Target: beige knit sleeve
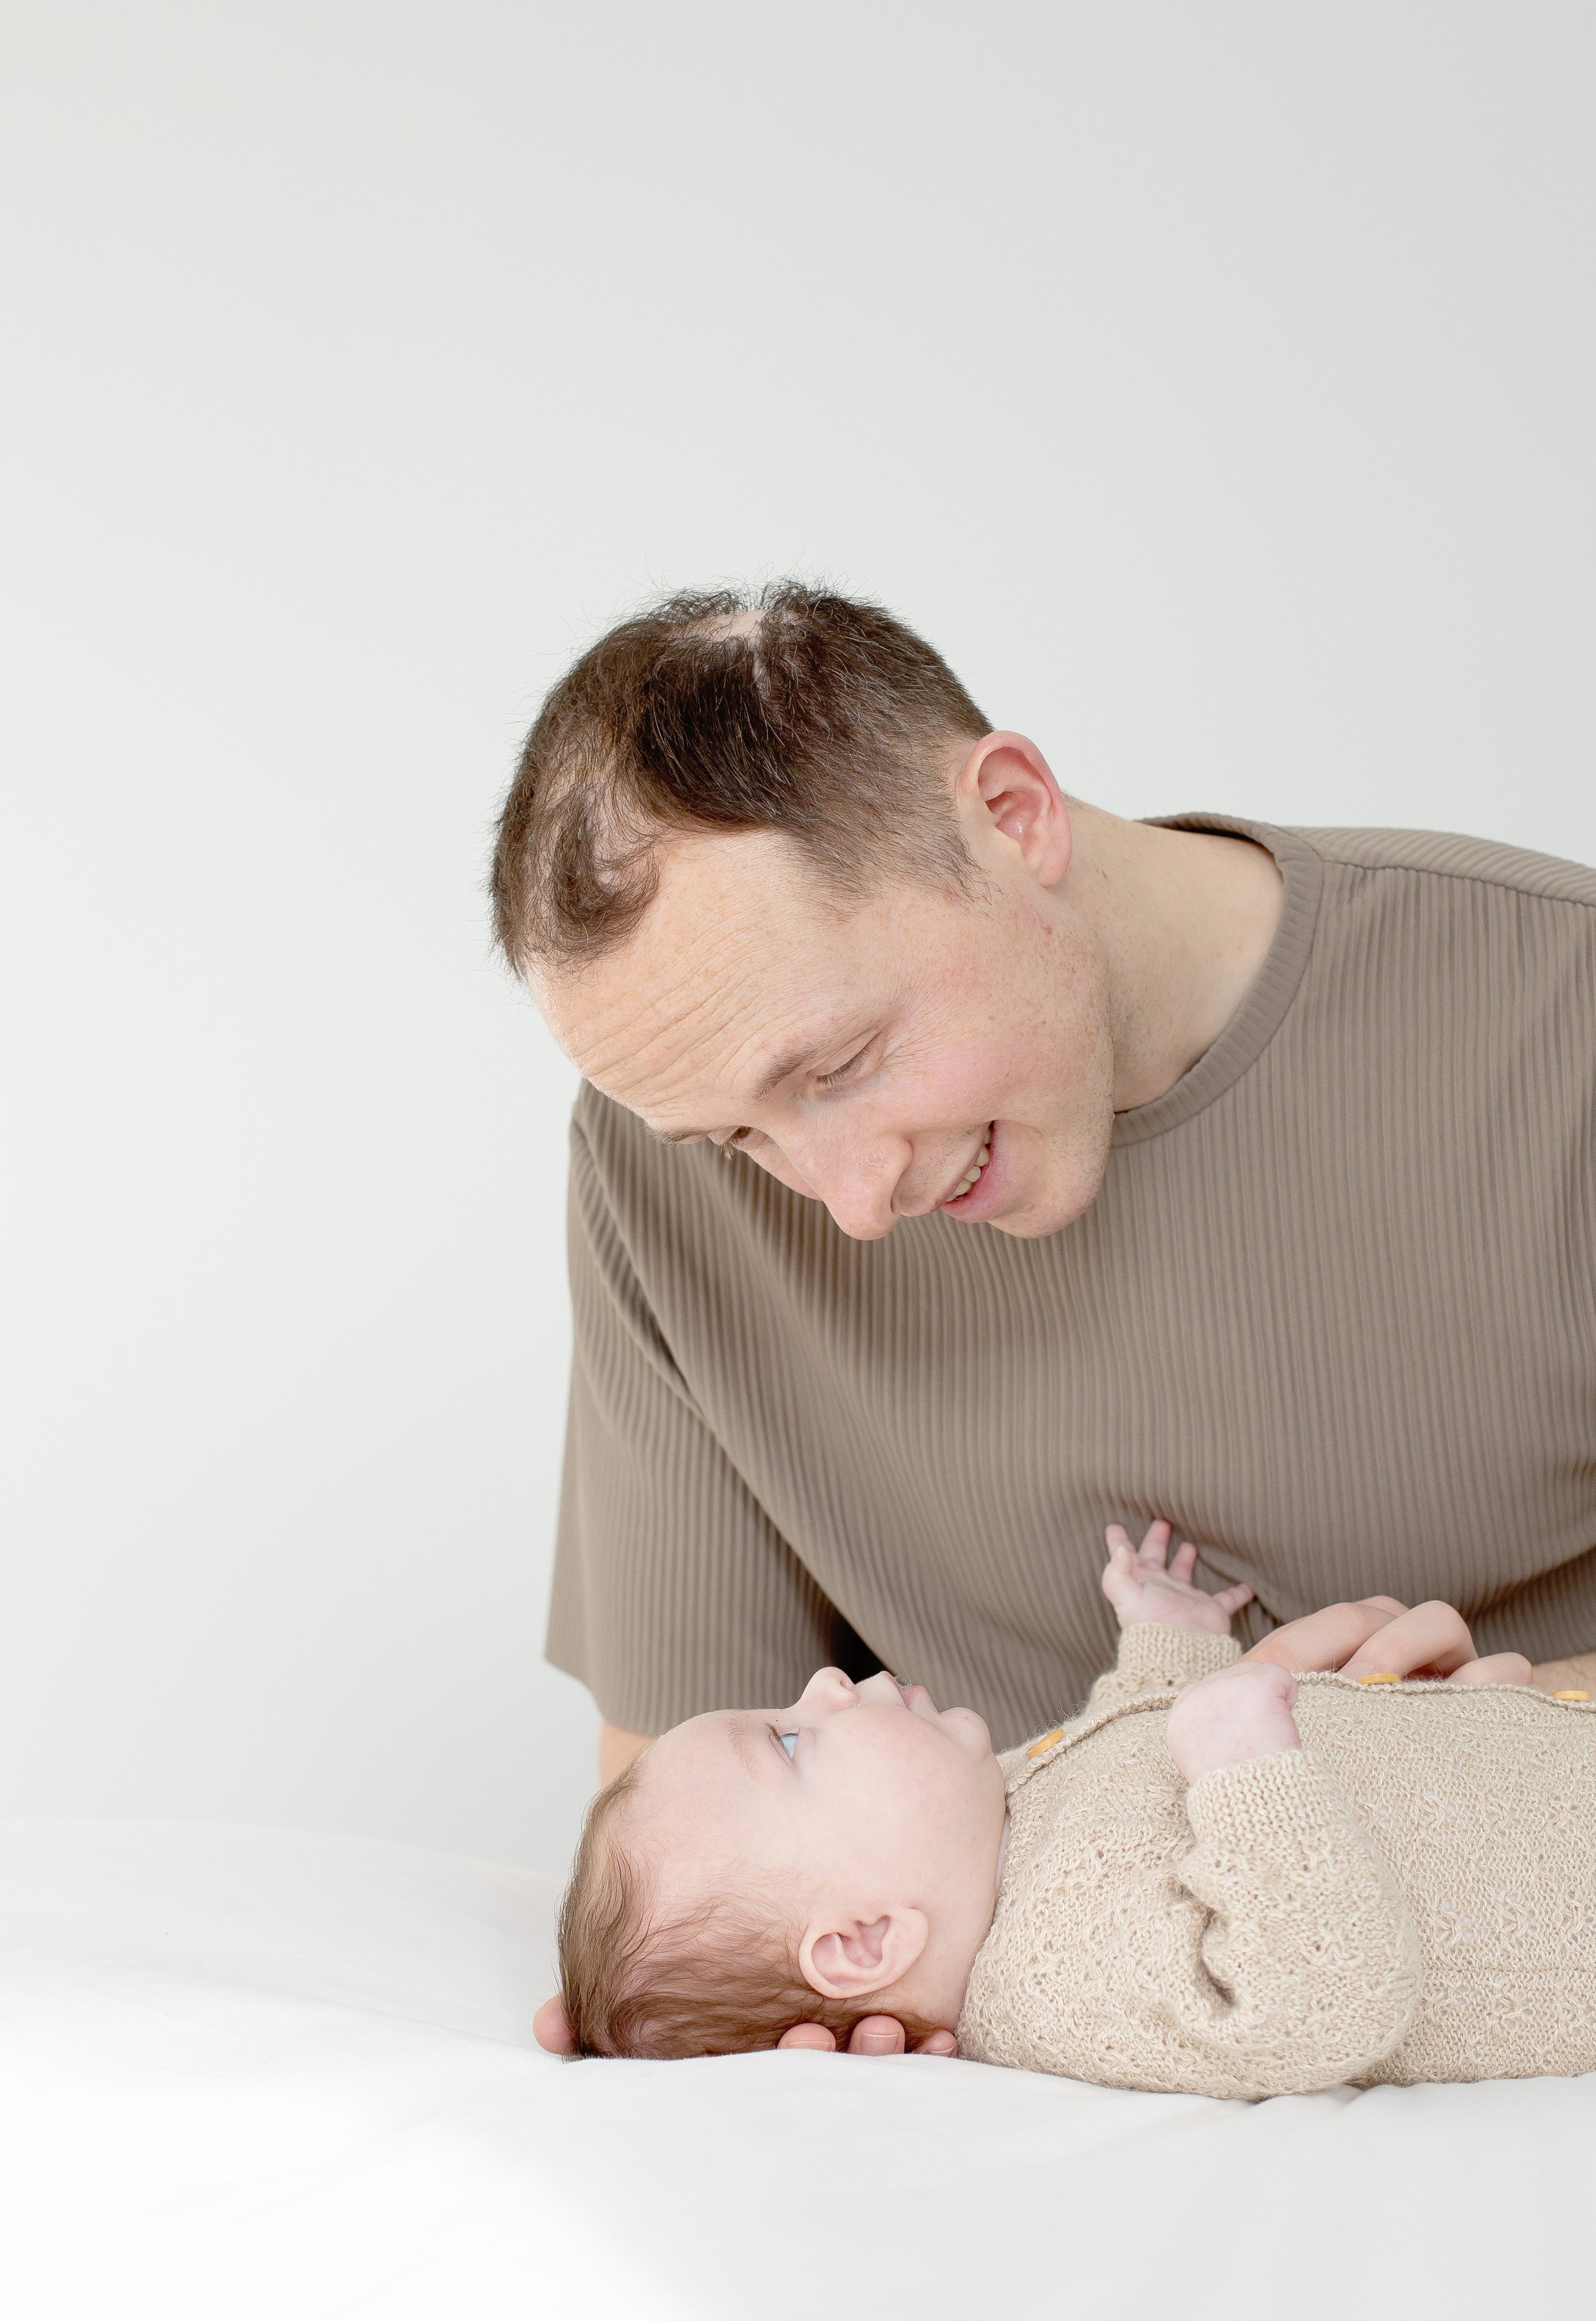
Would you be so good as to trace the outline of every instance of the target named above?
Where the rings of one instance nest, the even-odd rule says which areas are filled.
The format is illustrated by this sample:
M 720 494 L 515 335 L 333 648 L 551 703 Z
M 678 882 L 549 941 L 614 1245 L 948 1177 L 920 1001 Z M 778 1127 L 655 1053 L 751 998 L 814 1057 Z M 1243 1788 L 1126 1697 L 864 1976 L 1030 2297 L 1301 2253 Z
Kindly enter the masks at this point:
M 1310 1752 L 1297 1749 L 1214 1770 L 1191 1786 L 1186 1802 L 1196 1847 L 1173 1870 L 1178 1886 L 1198 1907 L 1191 1944 L 1172 1924 L 1163 2002 L 1172 2030 L 1202 2052 L 1224 2083 L 1210 2091 L 1255 2097 L 1327 2087 L 1363 2075 L 1400 2043 L 1413 2022 L 1420 1991 L 1418 1934 L 1395 1880 L 1327 1767 Z
M 1045 1841 L 1007 1871 L 993 1932 L 977 1961 L 957 2030 L 965 2055 L 1109 2086 L 1243 2099 L 1318 2089 L 1364 2076 L 1402 2043 L 1415 2021 L 1421 1992 L 1418 1933 L 1395 1880 L 1326 1764 L 1300 1748 L 1215 1770 L 1184 1790 L 1175 1786 L 1150 1821 L 1139 1816 L 1136 1799 L 1167 1761 L 1161 1716 L 1131 1713 L 1059 1757 L 1037 1779 L 1067 1782 L 1067 1808 L 1054 1815 L 1039 1806 Z
M 1233 1638 L 1154 1622 L 1137 1622 L 1123 1630 L 1115 1668 L 1096 1679 L 1082 1715 L 1087 1717 L 1145 1696 L 1172 1691 L 1233 1662 L 1242 1649 Z

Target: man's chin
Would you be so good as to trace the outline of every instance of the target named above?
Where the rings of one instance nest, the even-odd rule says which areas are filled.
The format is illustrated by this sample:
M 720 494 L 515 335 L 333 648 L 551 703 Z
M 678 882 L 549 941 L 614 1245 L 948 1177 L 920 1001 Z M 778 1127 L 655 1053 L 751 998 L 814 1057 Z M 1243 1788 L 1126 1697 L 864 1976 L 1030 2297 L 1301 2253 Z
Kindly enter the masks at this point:
M 1090 1208 L 1100 1192 L 1106 1173 L 1108 1154 L 1105 1149 L 1100 1163 L 1062 1167 L 1034 1190 L 1023 1189 L 1016 1200 L 985 1220 L 991 1228 L 1019 1239 L 1044 1238 L 1066 1229 Z
M 1035 1213 L 1028 1211 L 1011 1216 L 995 1216 L 987 1221 L 991 1228 L 1017 1239 L 1046 1238 L 1061 1231 L 1074 1222 L 1090 1203 L 1084 1203 L 1062 1214 Z

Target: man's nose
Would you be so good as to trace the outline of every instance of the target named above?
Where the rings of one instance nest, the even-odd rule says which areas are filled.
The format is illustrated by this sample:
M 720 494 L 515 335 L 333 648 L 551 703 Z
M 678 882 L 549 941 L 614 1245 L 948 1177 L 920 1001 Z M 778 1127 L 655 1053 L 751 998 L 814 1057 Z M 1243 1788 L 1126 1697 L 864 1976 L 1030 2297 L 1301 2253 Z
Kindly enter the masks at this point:
M 882 1237 L 891 1231 L 896 1221 L 894 1197 L 908 1158 L 907 1149 L 894 1139 L 866 1146 L 852 1144 L 842 1150 L 818 1139 L 793 1155 L 805 1179 L 827 1208 L 839 1228 L 852 1238 L 867 1240 Z

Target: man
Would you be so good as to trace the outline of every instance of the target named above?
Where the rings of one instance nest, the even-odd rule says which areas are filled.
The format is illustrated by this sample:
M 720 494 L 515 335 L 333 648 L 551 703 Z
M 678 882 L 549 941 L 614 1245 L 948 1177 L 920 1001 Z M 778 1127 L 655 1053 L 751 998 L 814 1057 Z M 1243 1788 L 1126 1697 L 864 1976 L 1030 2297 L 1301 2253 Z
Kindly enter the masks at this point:
M 1202 1543 L 1215 1581 L 1254 1588 L 1253 1635 L 1327 1600 L 1382 1591 L 1456 1602 L 1488 1650 L 1513 1645 L 1575 1683 L 1596 1641 L 1596 873 L 1495 846 L 1420 833 L 1281 831 L 1210 815 L 1133 824 L 1066 797 L 1034 742 L 990 726 L 939 655 L 876 607 L 786 585 L 762 596 L 679 597 L 601 639 L 548 696 L 504 810 L 493 875 L 497 937 L 586 1079 L 572 1131 L 571 1245 L 577 1342 L 550 1656 L 590 1684 L 604 1713 L 606 1779 L 659 1727 L 704 1707 L 792 1697 L 818 1661 L 891 1666 L 981 1710 L 1003 1746 L 1075 1705 L 1112 1649 L 1098 1576 L 1105 1523 L 1165 1515 Z

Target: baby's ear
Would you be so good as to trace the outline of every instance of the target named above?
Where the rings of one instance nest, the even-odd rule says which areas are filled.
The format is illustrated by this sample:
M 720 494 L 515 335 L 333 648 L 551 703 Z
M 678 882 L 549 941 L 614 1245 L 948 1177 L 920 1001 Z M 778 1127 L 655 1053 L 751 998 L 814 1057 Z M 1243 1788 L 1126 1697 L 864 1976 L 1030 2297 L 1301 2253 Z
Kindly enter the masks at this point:
M 817 1923 L 807 1929 L 798 1952 L 800 1970 L 812 1989 L 824 1997 L 850 2001 L 889 1988 L 901 1980 L 919 1959 L 928 1940 L 929 1924 L 924 1913 L 913 1908 L 890 1910 L 869 1924 L 858 1918 L 840 1925 Z

